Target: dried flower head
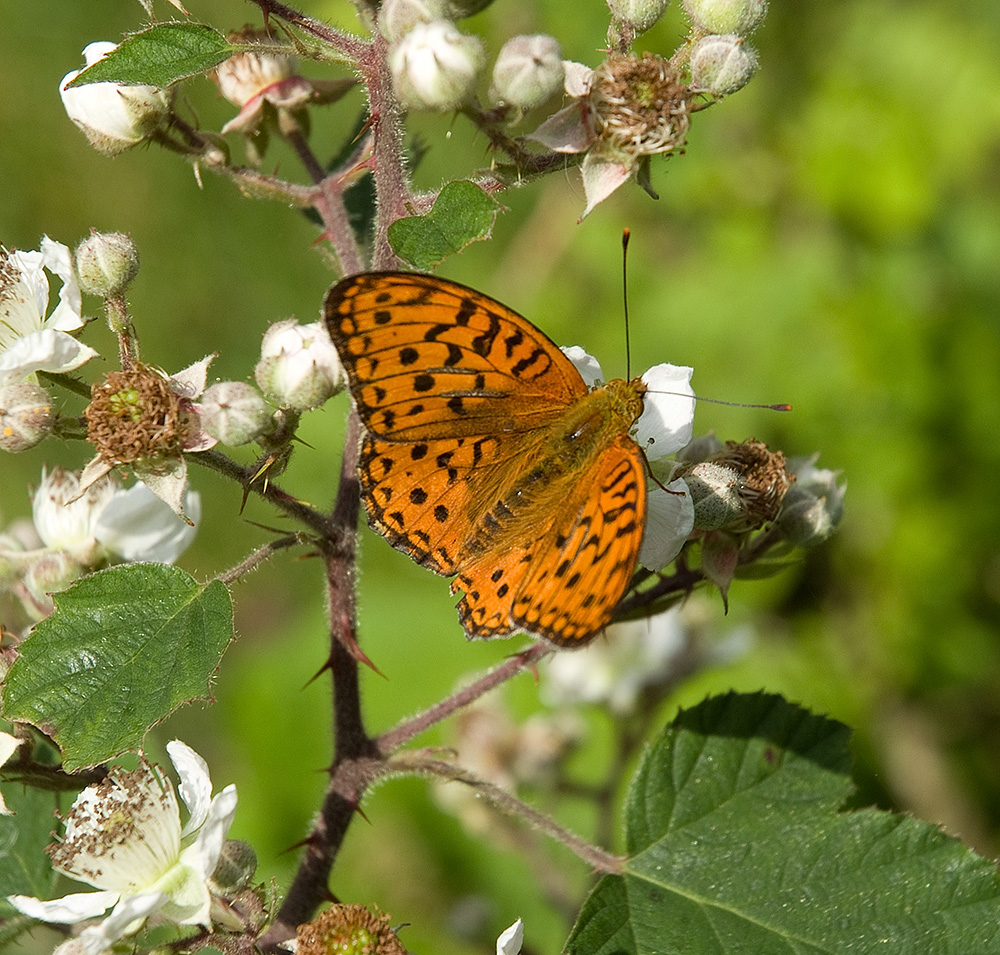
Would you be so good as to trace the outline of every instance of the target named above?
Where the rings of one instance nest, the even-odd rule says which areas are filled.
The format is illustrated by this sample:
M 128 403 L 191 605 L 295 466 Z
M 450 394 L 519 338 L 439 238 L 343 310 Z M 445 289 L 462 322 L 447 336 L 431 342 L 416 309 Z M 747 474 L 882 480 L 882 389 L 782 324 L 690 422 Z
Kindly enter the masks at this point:
M 406 949 L 391 928 L 388 916 L 377 911 L 371 911 L 364 906 L 335 904 L 311 921 L 298 926 L 295 951 L 297 955 L 406 955 Z
M 180 455 L 190 431 L 189 416 L 185 409 L 182 397 L 176 393 L 167 377 L 149 366 L 138 364 L 133 369 L 110 372 L 95 382 L 92 388 L 92 399 L 85 412 L 88 429 L 88 438 L 106 462 L 116 464 L 144 463 L 152 466 Z
M 646 53 L 641 56 L 612 54 L 595 70 L 590 91 L 590 105 L 594 116 L 597 133 L 606 145 L 633 159 L 671 151 L 683 144 L 690 125 L 691 94 L 675 68 L 661 57 Z

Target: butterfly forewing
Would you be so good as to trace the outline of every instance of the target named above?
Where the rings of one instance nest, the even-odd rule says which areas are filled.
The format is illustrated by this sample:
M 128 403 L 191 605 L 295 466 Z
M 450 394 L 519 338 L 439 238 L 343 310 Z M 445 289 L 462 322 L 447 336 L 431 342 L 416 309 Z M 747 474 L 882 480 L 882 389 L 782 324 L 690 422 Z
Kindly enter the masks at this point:
M 369 432 L 392 440 L 416 440 L 530 431 L 543 426 L 587 389 L 578 371 L 551 340 L 513 310 L 465 286 L 432 277 L 399 273 L 365 273 L 337 283 L 326 297 L 326 324 L 347 370 L 359 415 Z

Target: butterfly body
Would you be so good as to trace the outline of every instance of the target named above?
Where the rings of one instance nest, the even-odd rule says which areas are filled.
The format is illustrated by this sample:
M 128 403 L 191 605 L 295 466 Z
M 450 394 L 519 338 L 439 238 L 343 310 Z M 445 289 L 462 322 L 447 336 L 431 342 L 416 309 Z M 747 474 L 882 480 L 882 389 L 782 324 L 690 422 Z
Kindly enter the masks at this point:
M 607 624 L 635 569 L 644 526 L 646 500 L 643 455 L 629 433 L 643 409 L 643 381 L 614 380 L 592 390 L 558 347 L 523 317 L 472 289 L 434 277 L 399 273 L 366 273 L 343 280 L 332 288 L 326 300 L 326 323 L 348 373 L 351 392 L 365 430 L 358 467 L 362 496 L 373 529 L 425 567 L 454 578 L 451 591 L 464 590 L 458 613 L 468 636 L 487 637 L 526 631 L 561 644 L 582 644 Z

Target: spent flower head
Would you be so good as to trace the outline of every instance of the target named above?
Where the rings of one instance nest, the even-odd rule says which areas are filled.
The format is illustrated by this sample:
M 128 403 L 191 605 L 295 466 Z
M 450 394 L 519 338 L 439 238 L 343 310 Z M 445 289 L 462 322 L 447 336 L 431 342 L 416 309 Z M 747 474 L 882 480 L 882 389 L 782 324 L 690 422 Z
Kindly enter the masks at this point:
M 371 910 L 360 904 L 334 904 L 309 922 L 299 925 L 293 949 L 296 955 L 406 955 L 407 950 L 392 929 L 389 917 L 377 910 Z
M 91 955 L 105 951 L 118 939 L 139 929 L 146 918 L 155 913 L 162 920 L 181 925 L 210 925 L 211 896 L 208 884 L 236 810 L 237 794 L 232 784 L 213 797 L 207 766 L 201 756 L 177 739 L 166 747 L 179 776 L 179 792 L 190 816 L 183 828 L 174 786 L 159 768 L 144 761 L 133 771 L 114 770 L 104 782 L 83 789 L 66 818 L 64 838 L 48 848 L 55 870 L 94 887 L 96 892 L 75 893 L 49 901 L 20 895 L 8 897 L 11 904 L 25 915 L 48 922 L 77 923 L 95 918 L 112 909 L 103 923 L 85 928 L 79 937 L 80 950 Z
M 0 247 L 0 381 L 21 381 L 38 371 L 63 373 L 74 370 L 96 355 L 96 351 L 80 343 L 67 332 L 79 330 L 85 323 L 82 313 L 82 296 L 74 271 L 69 248 L 44 236 L 39 251 L 8 251 Z M 61 279 L 58 304 L 49 314 L 49 280 L 47 272 Z
M 83 71 L 76 70 L 66 74 L 60 82 L 60 94 L 68 117 L 84 132 L 93 147 L 108 155 L 115 155 L 146 141 L 169 122 L 172 108 L 172 93 L 145 85 L 126 85 L 110 82 L 95 83 L 69 88 L 69 84 Z M 90 67 L 117 48 L 116 44 L 106 41 L 90 43 L 83 51 L 86 66 Z

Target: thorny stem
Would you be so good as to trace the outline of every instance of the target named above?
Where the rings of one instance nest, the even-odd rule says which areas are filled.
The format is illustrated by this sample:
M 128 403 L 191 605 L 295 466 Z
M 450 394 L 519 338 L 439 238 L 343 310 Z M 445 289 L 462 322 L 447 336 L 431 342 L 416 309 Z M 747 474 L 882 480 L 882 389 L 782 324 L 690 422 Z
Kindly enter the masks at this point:
M 563 845 L 598 871 L 606 873 L 619 874 L 623 872 L 624 859 L 589 843 L 502 788 L 459 766 L 428 757 L 425 753 L 406 751 L 392 758 L 389 762 L 390 768 L 431 775 L 463 783 L 470 786 L 498 810 L 521 818 Z
M 216 576 L 217 580 L 228 586 L 254 570 L 278 551 L 303 542 L 302 536 L 298 534 L 291 534 L 266 544 L 254 551 L 236 566 L 227 571 Z
M 403 722 L 393 729 L 380 735 L 375 741 L 378 751 L 384 756 L 391 753 L 403 744 L 482 696 L 489 691 L 512 677 L 522 670 L 536 665 L 541 658 L 553 650 L 548 644 L 538 642 L 507 660 L 472 683 L 414 717 Z

